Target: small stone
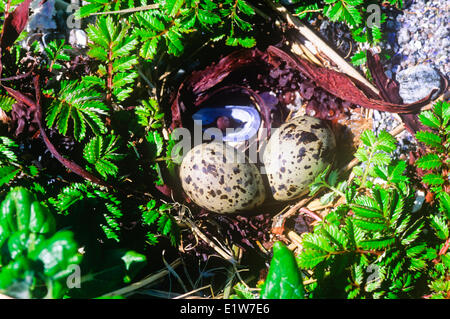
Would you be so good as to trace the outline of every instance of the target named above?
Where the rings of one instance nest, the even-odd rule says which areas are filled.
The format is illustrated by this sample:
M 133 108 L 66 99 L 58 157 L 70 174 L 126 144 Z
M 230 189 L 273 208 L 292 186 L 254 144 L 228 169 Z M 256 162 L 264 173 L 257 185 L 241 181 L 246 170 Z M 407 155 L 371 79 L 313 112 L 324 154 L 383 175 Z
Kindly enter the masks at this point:
M 69 43 L 74 47 L 86 47 L 87 43 L 87 35 L 84 30 L 78 29 L 72 29 L 70 32 L 69 39 Z
M 427 65 L 420 65 L 408 68 L 398 73 L 396 79 L 399 83 L 400 88 L 399 93 L 403 100 L 407 104 L 412 103 L 420 100 L 429 95 L 432 90 L 437 88 L 441 91 L 441 75 L 434 69 Z M 437 92 L 433 95 L 433 99 L 438 97 L 439 92 Z

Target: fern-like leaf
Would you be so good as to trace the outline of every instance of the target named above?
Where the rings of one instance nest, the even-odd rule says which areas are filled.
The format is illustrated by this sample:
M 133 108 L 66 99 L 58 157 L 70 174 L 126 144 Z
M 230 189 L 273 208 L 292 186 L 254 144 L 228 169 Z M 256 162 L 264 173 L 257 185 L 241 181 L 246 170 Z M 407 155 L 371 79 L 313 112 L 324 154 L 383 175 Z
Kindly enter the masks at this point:
M 100 115 L 106 115 L 108 111 L 108 107 L 103 103 L 101 94 L 94 90 L 89 86 L 82 82 L 72 81 L 61 81 L 61 89 L 57 97 L 49 107 L 47 111 L 46 121 L 49 128 L 56 124 L 60 133 L 66 135 L 69 129 L 70 120 L 72 120 L 73 137 L 78 141 L 83 140 L 86 135 L 88 125 L 95 134 L 101 134 L 106 132 L 106 127 Z
M 84 157 L 90 164 L 94 165 L 95 169 L 106 179 L 108 175 L 112 176 L 116 176 L 118 172 L 118 168 L 116 164 L 113 163 L 113 161 L 118 161 L 123 159 L 123 155 L 115 152 L 119 149 L 118 141 L 118 137 L 110 136 L 105 138 L 102 136 L 96 136 L 90 140 L 85 147 L 83 153 Z

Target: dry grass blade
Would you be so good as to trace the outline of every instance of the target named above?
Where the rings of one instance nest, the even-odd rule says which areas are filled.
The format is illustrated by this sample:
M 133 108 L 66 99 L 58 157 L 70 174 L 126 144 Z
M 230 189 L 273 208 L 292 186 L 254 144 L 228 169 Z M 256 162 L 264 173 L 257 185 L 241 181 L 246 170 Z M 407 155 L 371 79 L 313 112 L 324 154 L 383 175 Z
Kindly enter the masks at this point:
M 104 295 L 101 297 L 108 298 L 116 296 L 123 296 L 128 295 L 153 283 L 167 276 L 171 272 L 167 269 L 162 269 L 156 273 L 142 280 L 125 287 Z M 181 259 L 179 258 L 170 264 L 170 267 L 173 269 L 177 267 L 181 264 Z
M 185 299 L 189 297 L 191 297 L 188 299 L 203 299 L 203 297 L 195 296 L 191 296 L 194 294 L 198 292 L 206 289 L 209 288 L 211 293 L 212 298 L 214 298 L 214 293 L 211 285 L 207 285 L 196 289 L 186 293 L 182 295 L 177 296 L 171 299 Z
M 234 258 L 231 252 L 228 252 L 224 249 L 220 247 L 205 235 L 197 226 L 192 220 L 187 217 L 183 217 L 183 222 L 185 222 L 191 229 L 194 233 L 209 245 L 223 258 L 233 264 L 236 264 L 237 262 Z

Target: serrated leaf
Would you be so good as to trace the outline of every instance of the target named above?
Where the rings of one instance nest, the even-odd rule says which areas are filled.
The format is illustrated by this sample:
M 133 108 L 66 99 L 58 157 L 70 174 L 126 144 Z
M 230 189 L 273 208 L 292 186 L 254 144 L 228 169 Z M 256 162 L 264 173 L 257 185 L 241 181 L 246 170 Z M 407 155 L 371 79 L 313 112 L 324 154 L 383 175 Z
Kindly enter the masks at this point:
M 114 176 L 118 173 L 118 167 L 111 161 L 117 161 L 123 158 L 123 156 L 115 152 L 118 150 L 118 137 L 111 136 L 106 140 L 101 136 L 96 136 L 90 140 L 90 142 L 86 144 L 83 153 L 84 158 L 91 164 L 94 165 L 95 169 L 105 178 L 109 175 Z
M 376 145 L 375 149 L 378 150 L 385 151 L 383 152 L 389 153 L 393 152 L 397 148 L 396 144 L 396 140 L 392 135 L 387 132 L 383 130 L 379 134 L 376 143 Z
M 442 141 L 441 137 L 431 132 L 423 131 L 419 131 L 421 132 L 416 133 L 416 138 L 421 142 L 422 142 L 431 147 L 440 150 L 442 149 Z
M 0 167 L 0 187 L 11 182 L 17 175 L 20 171 L 21 170 L 13 166 L 2 166 L 4 167 Z
M 440 119 L 436 116 L 434 115 L 432 111 L 424 111 L 419 114 L 419 119 L 422 124 L 431 128 L 438 129 L 440 128 L 441 124 L 441 123 Z
M 431 153 L 425 155 L 417 160 L 415 163 L 418 167 L 427 170 L 436 169 L 442 166 L 442 164 L 441 160 L 437 154 Z
M 430 223 L 434 230 L 437 237 L 442 240 L 447 240 L 450 234 L 449 233 L 449 227 L 447 226 L 447 222 L 445 218 L 437 215 L 432 215 Z
M 331 21 L 336 21 L 340 19 L 342 14 L 342 6 L 343 8 L 342 2 L 339 2 L 334 5 L 328 10 L 327 9 L 326 14 Z
M 204 10 L 202 10 L 202 9 L 198 11 L 198 18 L 200 22 L 201 23 L 208 26 L 216 24 L 221 22 L 221 18 L 216 14 L 215 13 Z
M 423 183 L 434 186 L 444 184 L 445 180 L 444 180 L 443 176 L 431 173 L 424 175 L 422 179 Z
M 168 49 L 169 53 L 174 55 L 176 56 L 180 55 L 183 51 L 184 50 L 184 46 L 181 40 L 182 35 L 172 28 L 167 34 L 166 38 L 167 40 Z
M 362 206 L 353 204 L 349 206 L 351 209 L 357 216 L 369 219 L 374 218 L 376 218 L 383 219 L 384 217 L 381 211 L 378 210 L 373 208 Z
M 352 56 L 351 61 L 353 65 L 357 66 L 364 65 L 367 61 L 366 51 L 359 51 Z
M 133 56 L 125 56 L 118 59 L 113 62 L 113 71 L 116 72 L 121 72 L 128 71 L 133 68 L 132 67 L 138 63 L 138 61 L 137 57 Z
M 363 219 L 355 218 L 354 220 L 354 224 L 361 228 L 367 231 L 382 231 L 386 229 L 388 227 L 383 223 L 377 223 L 373 222 L 373 220 L 368 221 Z
M 183 5 L 184 4 L 184 0 L 166 0 L 166 2 L 165 9 L 169 16 L 174 17 L 177 15 L 180 9 Z
M 237 0 L 237 6 L 241 12 L 245 14 L 250 16 L 255 14 L 255 10 L 249 5 L 247 3 L 245 0 Z
M 13 106 L 16 102 L 15 99 L 12 98 L 8 96 L 4 96 L 0 95 L 0 107 L 3 111 L 7 112 L 11 111 Z
M 149 41 L 145 41 L 141 47 L 139 52 L 141 57 L 145 59 L 149 59 L 152 60 L 156 54 L 160 37 L 155 37 Z
M 362 23 L 362 18 L 360 13 L 356 8 L 351 5 L 345 5 L 347 6 L 343 6 L 342 13 L 343 18 L 346 22 L 352 26 L 357 26 Z
M 297 262 L 300 268 L 309 269 L 311 269 L 315 267 L 329 256 L 327 252 L 314 250 L 303 250 L 297 258 Z
M 384 249 L 394 244 L 395 242 L 395 238 L 389 237 L 385 238 L 381 238 L 369 240 L 360 241 L 359 244 L 363 249 L 372 250 L 379 250 Z
M 108 2 L 105 2 L 105 4 L 101 3 L 92 3 L 85 5 L 81 6 L 81 8 L 75 13 L 75 17 L 78 19 L 84 18 L 87 17 L 92 14 L 98 12 L 103 9 Z
M 376 137 L 374 132 L 370 130 L 365 130 L 360 136 L 361 141 L 367 146 L 370 147 L 374 145 L 376 140 Z

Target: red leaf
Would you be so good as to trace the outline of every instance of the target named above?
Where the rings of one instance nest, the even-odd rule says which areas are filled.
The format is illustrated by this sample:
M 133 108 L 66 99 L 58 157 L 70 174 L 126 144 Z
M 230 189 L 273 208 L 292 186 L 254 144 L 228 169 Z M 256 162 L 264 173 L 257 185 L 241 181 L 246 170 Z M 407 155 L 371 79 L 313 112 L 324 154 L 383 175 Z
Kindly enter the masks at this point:
M 0 40 L 0 46 L 2 50 L 6 49 L 12 45 L 17 39 L 21 33 L 24 29 L 28 21 L 29 15 L 29 7 L 32 0 L 25 0 L 10 14 L 6 18 L 4 24 L 3 31 Z
M 277 56 L 287 62 L 291 67 L 295 68 L 310 78 L 319 86 L 330 93 L 340 98 L 353 104 L 381 111 L 401 114 L 416 113 L 425 105 L 429 102 L 431 95 L 417 102 L 407 105 L 389 102 L 375 96 L 361 83 L 345 74 L 327 68 L 316 66 L 306 61 L 299 58 L 297 59 L 292 57 L 283 51 L 275 47 L 269 46 L 268 51 L 269 55 Z
M 399 88 L 396 82 L 386 76 L 378 54 L 373 55 L 369 49 L 367 52 L 367 65 L 370 71 L 376 85 L 380 91 L 381 95 L 384 100 L 393 103 L 400 104 L 404 103 L 399 93 Z

